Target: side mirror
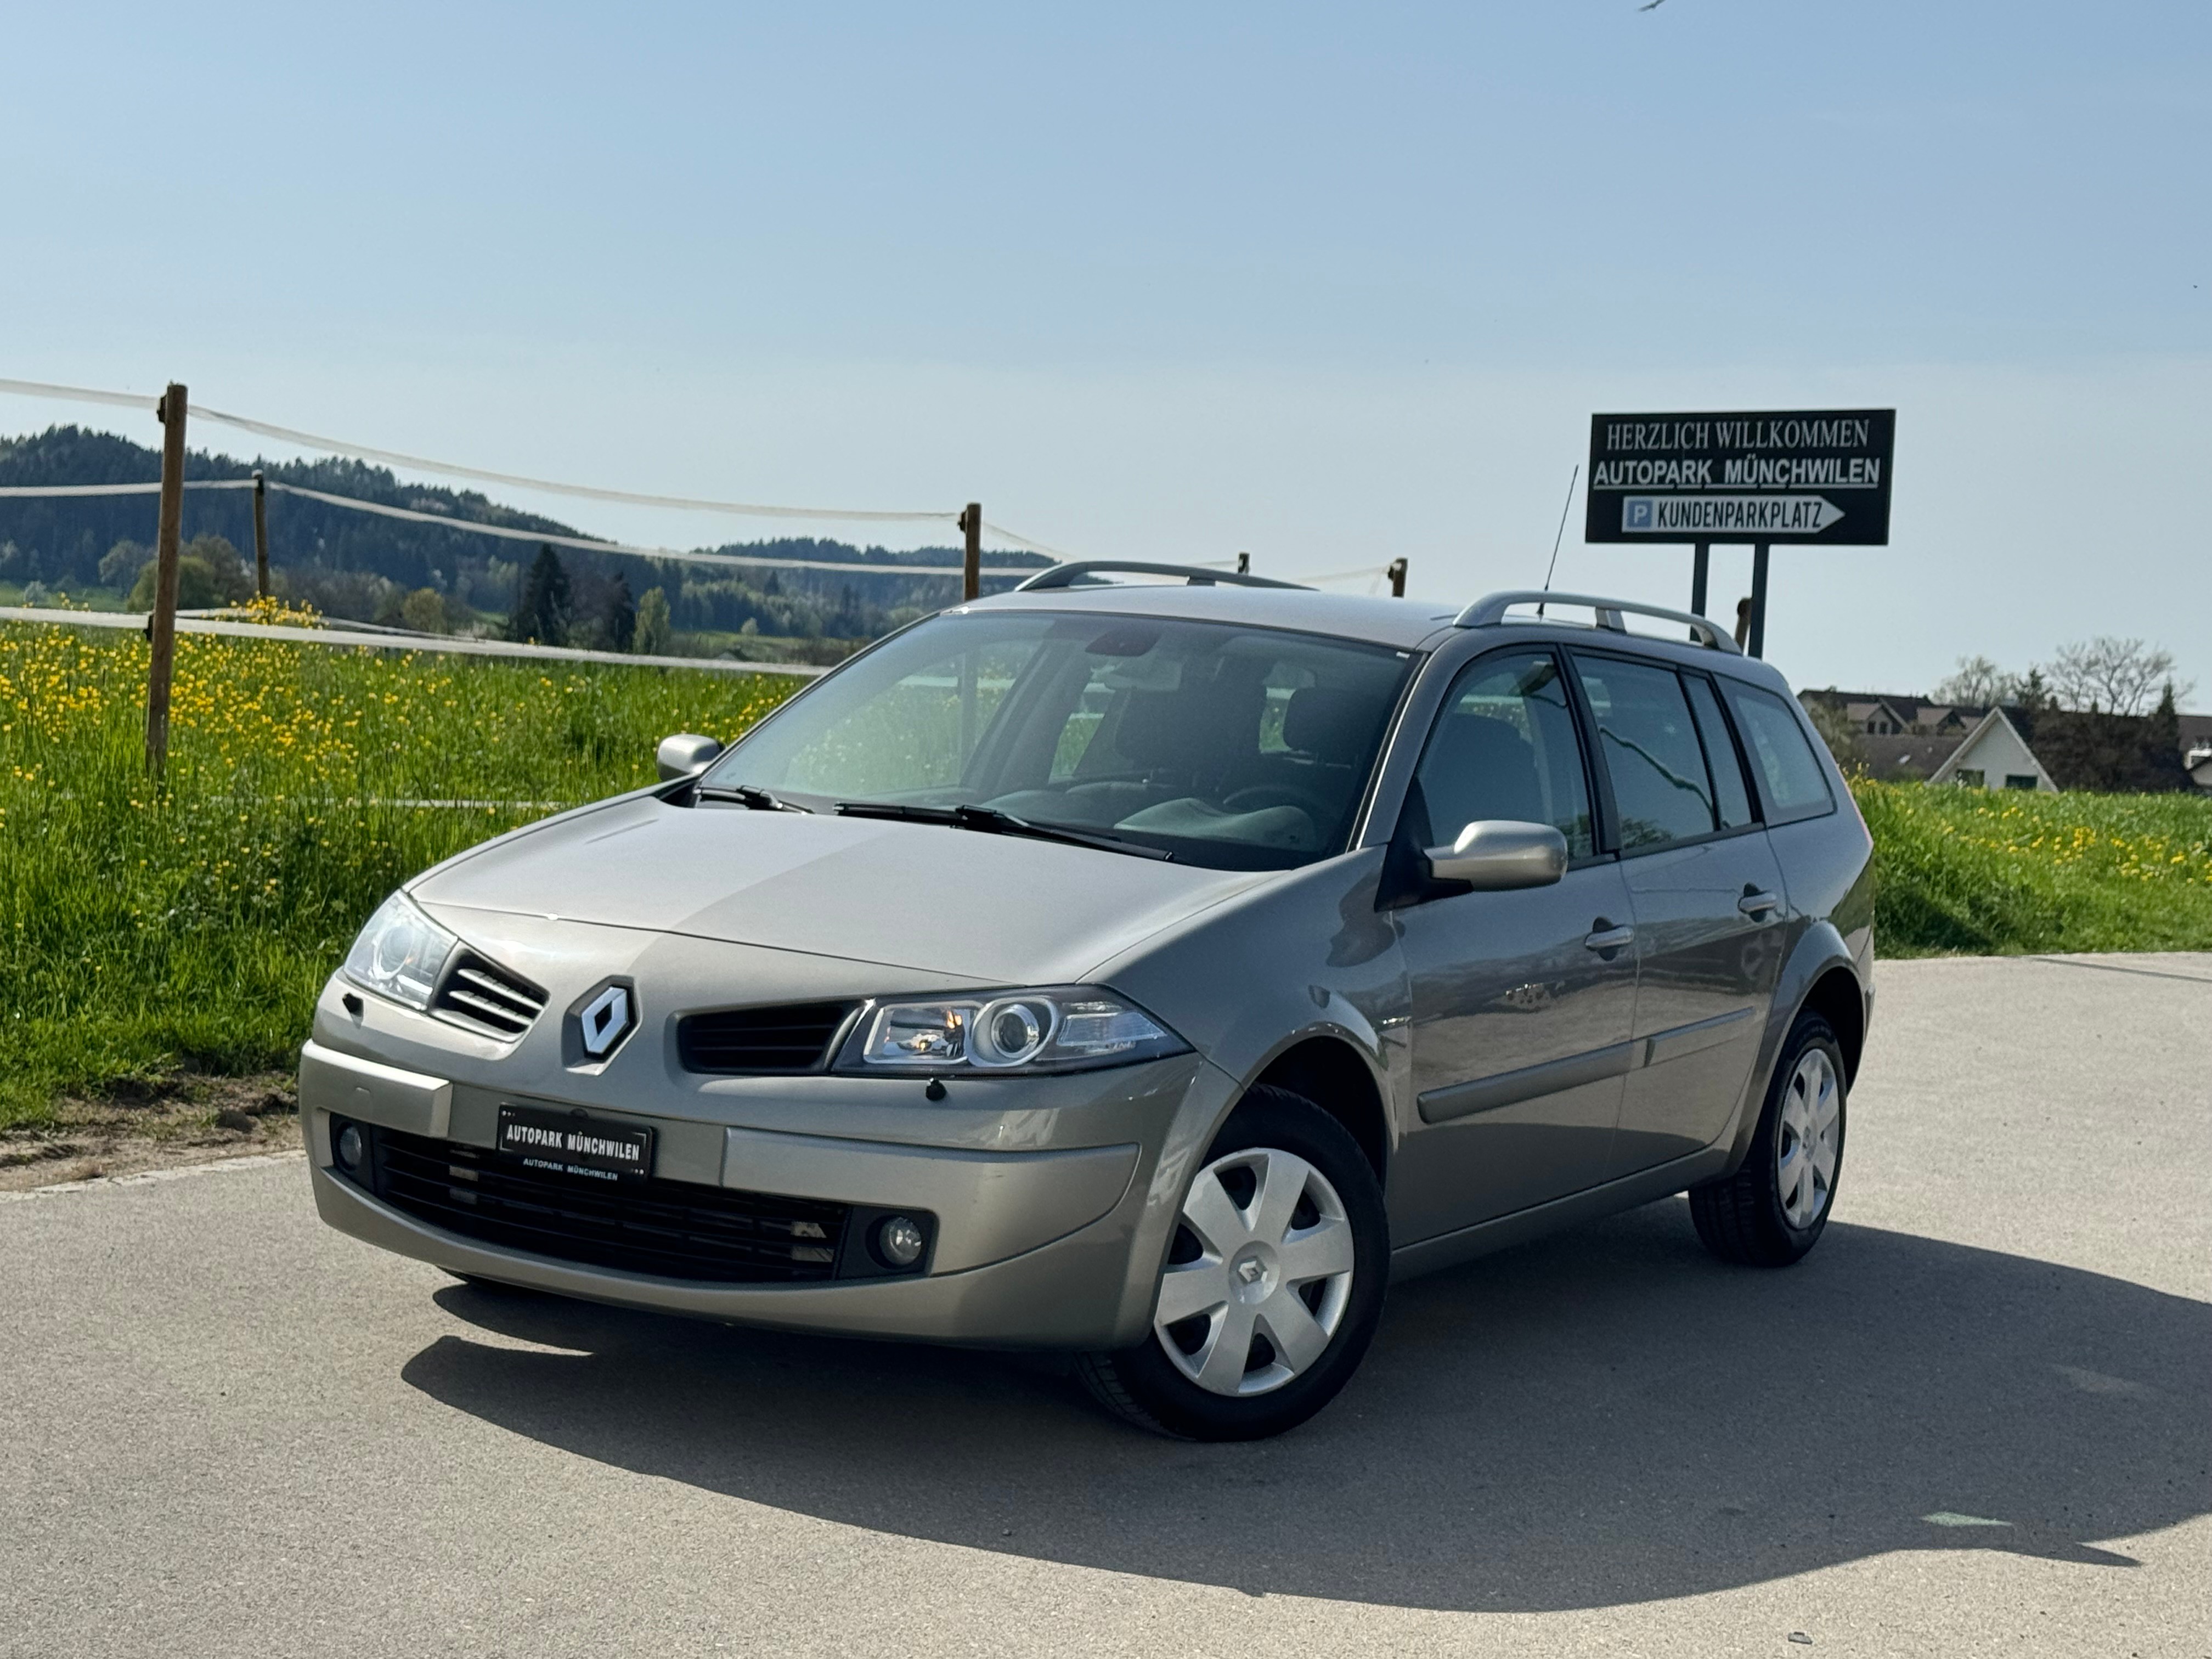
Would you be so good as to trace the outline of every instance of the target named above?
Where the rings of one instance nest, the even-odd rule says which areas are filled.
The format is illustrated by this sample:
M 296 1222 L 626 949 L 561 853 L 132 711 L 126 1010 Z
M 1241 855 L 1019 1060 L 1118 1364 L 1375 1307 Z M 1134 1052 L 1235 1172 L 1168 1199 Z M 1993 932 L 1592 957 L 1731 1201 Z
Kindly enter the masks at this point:
M 672 781 L 690 775 L 702 769 L 722 752 L 723 745 L 711 737 L 693 733 L 678 733 L 664 738 L 658 746 L 656 758 L 659 775 L 663 781 Z
M 1548 825 L 1512 820 L 1484 820 L 1468 823 L 1450 846 L 1429 848 L 1425 854 L 1432 877 L 1438 880 L 1464 882 L 1480 890 L 1518 890 L 1551 884 L 1561 880 L 1570 860 L 1564 835 Z

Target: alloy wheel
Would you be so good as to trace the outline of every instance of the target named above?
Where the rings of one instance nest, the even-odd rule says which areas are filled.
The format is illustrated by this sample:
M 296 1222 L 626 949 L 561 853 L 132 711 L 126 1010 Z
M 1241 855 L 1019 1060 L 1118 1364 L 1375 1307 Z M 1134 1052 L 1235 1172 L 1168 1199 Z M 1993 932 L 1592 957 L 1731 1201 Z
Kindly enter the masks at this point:
M 1335 1187 L 1310 1162 L 1286 1151 L 1262 1147 L 1237 1151 L 1212 1162 L 1198 1174 L 1183 1204 L 1177 1237 L 1163 1278 L 1155 1320 L 1156 1338 L 1170 1360 L 1188 1379 L 1214 1394 L 1243 1397 L 1273 1391 L 1309 1370 L 1328 1349 L 1348 1307 L 1355 1258 L 1352 1229 Z

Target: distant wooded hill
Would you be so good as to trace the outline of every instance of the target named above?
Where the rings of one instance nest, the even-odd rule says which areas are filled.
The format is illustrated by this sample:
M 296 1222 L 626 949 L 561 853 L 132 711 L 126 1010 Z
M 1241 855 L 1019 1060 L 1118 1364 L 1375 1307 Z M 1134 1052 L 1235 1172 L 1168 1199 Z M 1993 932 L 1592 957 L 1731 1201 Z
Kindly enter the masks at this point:
M 896 551 L 813 538 L 777 538 L 703 550 L 852 564 L 852 572 L 750 571 L 561 549 L 559 556 L 591 587 L 623 577 L 633 594 L 664 588 L 677 628 L 800 636 L 869 638 L 910 617 L 957 601 L 958 579 L 893 574 L 900 565 L 957 562 L 958 549 L 944 546 Z M 291 589 L 339 616 L 393 615 L 402 595 L 427 586 L 475 611 L 503 615 L 515 604 L 520 571 L 536 554 L 532 544 L 384 518 L 272 492 L 266 500 L 272 563 Z M 81 591 L 101 584 L 101 562 L 122 542 L 149 545 L 155 539 L 156 501 L 150 496 L 0 499 L 0 580 Z M 185 467 L 187 479 L 238 479 L 261 469 L 270 479 L 388 505 L 548 534 L 584 535 L 568 525 L 501 505 L 479 492 L 402 483 L 390 470 L 347 459 L 268 463 L 191 450 Z M 159 452 L 113 434 L 60 425 L 35 434 L 0 441 L 0 486 L 152 482 L 160 477 Z M 252 529 L 250 491 L 188 491 L 184 497 L 183 538 L 219 534 L 252 558 Z M 992 553 L 992 564 L 1047 564 L 1040 556 Z M 110 577 L 131 561 L 110 560 Z

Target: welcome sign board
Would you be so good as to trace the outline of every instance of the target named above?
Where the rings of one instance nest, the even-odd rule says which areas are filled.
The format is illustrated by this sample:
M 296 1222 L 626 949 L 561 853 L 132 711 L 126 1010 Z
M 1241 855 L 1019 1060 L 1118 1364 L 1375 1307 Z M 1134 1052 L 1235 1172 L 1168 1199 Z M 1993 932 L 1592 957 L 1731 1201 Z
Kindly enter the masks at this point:
M 1592 543 L 1815 543 L 1882 546 L 1888 539 L 1894 410 L 1662 414 L 1598 414 L 1592 418 L 1585 541 Z

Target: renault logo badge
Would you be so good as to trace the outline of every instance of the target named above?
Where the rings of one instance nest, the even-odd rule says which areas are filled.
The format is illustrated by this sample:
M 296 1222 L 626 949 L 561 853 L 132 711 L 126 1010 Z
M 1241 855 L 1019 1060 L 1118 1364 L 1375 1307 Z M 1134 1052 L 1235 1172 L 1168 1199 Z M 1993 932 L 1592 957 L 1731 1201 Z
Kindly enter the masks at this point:
M 590 998 L 578 1012 L 579 1030 L 583 1051 L 593 1060 L 606 1059 L 630 1030 L 635 1020 L 630 989 L 620 983 L 610 983 Z

